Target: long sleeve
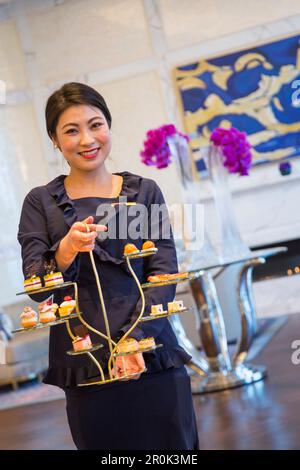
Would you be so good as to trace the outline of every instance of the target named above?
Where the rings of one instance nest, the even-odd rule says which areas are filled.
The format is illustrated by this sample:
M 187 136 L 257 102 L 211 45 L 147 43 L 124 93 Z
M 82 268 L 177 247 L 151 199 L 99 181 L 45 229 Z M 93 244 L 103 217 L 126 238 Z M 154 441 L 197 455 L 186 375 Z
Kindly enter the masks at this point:
M 153 241 L 158 249 L 157 254 L 144 258 L 144 277 L 143 282 L 147 282 L 147 277 L 155 274 L 172 273 L 176 273 L 178 270 L 176 251 L 168 213 L 163 195 L 158 185 L 154 182 L 148 208 L 148 235 L 147 239 Z M 176 289 L 176 285 L 170 285 L 168 286 L 148 288 L 144 290 L 145 298 L 145 307 L 144 316 L 149 315 L 151 309 L 151 305 L 158 304 L 163 304 L 164 309 L 167 309 L 167 303 L 174 300 Z M 143 323 L 137 326 L 129 335 L 139 340 L 144 337 L 152 336 L 155 338 L 159 336 L 161 332 L 168 322 L 167 318 L 163 318 Z M 129 322 L 122 328 L 121 333 L 125 333 L 137 319 L 140 313 L 142 303 L 141 298 L 138 302 Z M 161 208 L 161 217 L 159 214 Z
M 61 240 L 59 240 L 52 244 L 47 227 L 47 222 L 45 210 L 42 205 L 39 195 L 39 187 L 29 192 L 24 201 L 20 219 L 18 235 L 18 240 L 21 246 L 22 264 L 23 272 L 25 278 L 29 277 L 35 273 L 42 278 L 46 273 L 46 264 L 51 262 L 53 267 L 56 267 L 55 254 L 57 248 Z M 76 261 L 63 273 L 65 281 L 71 279 L 77 270 Z M 46 294 L 29 294 L 34 300 L 39 301 L 44 299 L 48 295 Z

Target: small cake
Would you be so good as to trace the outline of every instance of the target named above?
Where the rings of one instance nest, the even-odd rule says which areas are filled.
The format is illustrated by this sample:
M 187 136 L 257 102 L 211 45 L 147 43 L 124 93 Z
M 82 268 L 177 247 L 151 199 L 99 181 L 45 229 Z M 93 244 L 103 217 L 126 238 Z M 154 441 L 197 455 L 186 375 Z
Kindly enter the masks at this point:
M 149 315 L 159 315 L 164 313 L 163 309 L 163 305 L 161 304 L 157 304 L 159 305 L 151 305 L 151 314 Z
M 59 285 L 64 283 L 64 280 L 61 272 L 51 272 L 51 273 L 44 276 L 45 286 L 45 287 L 49 287 Z
M 92 343 L 89 335 L 87 333 L 86 335 L 82 337 L 80 336 L 76 336 L 73 341 L 72 344 L 73 344 L 73 348 L 75 352 L 90 349 L 92 348 Z
M 183 301 L 181 300 L 177 300 L 179 301 L 174 300 L 173 302 L 168 302 L 168 313 L 173 313 L 181 310 L 184 309 Z
M 64 299 L 59 308 L 59 315 L 60 317 L 64 317 L 70 315 L 76 306 L 76 304 L 75 300 L 73 300 L 71 296 L 65 296 Z
M 138 344 L 139 344 L 139 350 L 141 350 L 155 347 L 155 341 L 153 337 L 147 337 L 147 338 L 140 340 Z
M 21 326 L 24 328 L 30 328 L 37 325 L 38 321 L 38 314 L 32 308 L 27 306 L 28 307 L 24 307 L 24 309 L 20 316 L 21 320 Z
M 26 292 L 28 292 L 42 288 L 42 285 L 41 278 L 35 275 L 32 276 L 24 281 L 24 288 Z
M 51 300 L 49 300 L 39 305 L 39 319 L 41 323 L 46 323 L 56 321 L 56 316 L 55 314 L 58 308 L 58 305 Z
M 135 352 L 139 350 L 139 343 L 133 338 L 128 338 L 124 340 L 121 340 L 119 344 L 117 346 L 116 352 L 118 353 L 122 353 Z
M 155 246 L 154 242 L 153 242 L 149 240 L 147 240 L 147 241 L 143 243 L 142 248 L 143 251 L 151 250 L 155 249 L 158 250 L 155 247 Z
M 139 251 L 137 247 L 133 244 L 126 244 L 124 248 L 124 255 L 126 255 L 135 253 L 139 253 Z

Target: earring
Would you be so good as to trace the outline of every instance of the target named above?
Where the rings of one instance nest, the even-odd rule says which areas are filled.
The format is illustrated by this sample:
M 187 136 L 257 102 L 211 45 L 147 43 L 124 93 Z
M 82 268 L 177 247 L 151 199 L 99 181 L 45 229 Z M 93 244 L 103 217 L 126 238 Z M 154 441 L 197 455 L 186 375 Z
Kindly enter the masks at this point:
M 58 146 L 55 142 L 54 147 L 56 150 L 58 147 Z

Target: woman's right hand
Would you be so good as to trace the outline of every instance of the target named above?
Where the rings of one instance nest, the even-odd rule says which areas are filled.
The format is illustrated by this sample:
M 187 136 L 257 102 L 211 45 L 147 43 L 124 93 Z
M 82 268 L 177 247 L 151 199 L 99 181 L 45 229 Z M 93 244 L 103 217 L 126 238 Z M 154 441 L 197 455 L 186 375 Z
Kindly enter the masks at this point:
M 104 225 L 93 224 L 94 219 L 91 215 L 81 222 L 75 222 L 71 227 L 68 233 L 65 237 L 65 246 L 67 246 L 74 255 L 80 252 L 88 252 L 93 250 L 95 245 L 95 240 L 97 236 L 97 232 L 100 231 L 102 232 L 107 230 L 107 227 Z M 86 231 L 88 226 L 89 231 L 90 232 Z

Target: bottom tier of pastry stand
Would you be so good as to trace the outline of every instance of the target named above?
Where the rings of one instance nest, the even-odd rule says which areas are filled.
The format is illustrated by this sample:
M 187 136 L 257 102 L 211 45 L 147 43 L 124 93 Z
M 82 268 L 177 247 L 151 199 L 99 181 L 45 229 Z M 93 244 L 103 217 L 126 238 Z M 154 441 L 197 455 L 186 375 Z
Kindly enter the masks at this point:
M 129 374 L 123 377 L 119 377 L 109 378 L 104 380 L 97 380 L 93 379 L 79 384 L 76 386 L 81 387 L 95 385 L 100 385 L 120 381 L 126 381 L 139 375 L 146 372 L 148 368 L 145 368 L 145 369 L 137 373 L 131 374 Z M 136 354 L 140 353 L 149 352 L 163 346 L 163 344 L 159 344 L 152 347 L 130 352 L 122 353 L 114 353 L 114 357 L 122 356 L 127 356 Z M 88 352 L 91 350 L 87 350 L 84 352 Z
M 89 353 L 97 350 L 103 347 L 103 344 L 98 343 L 96 344 L 95 344 L 90 348 L 79 351 L 70 350 L 68 351 L 67 352 L 68 355 L 75 356 L 77 355 Z

